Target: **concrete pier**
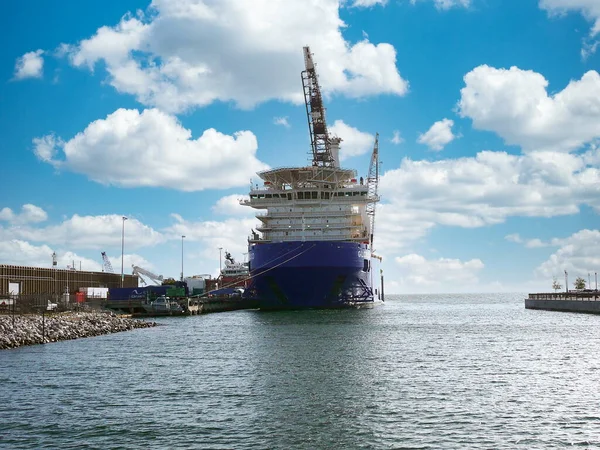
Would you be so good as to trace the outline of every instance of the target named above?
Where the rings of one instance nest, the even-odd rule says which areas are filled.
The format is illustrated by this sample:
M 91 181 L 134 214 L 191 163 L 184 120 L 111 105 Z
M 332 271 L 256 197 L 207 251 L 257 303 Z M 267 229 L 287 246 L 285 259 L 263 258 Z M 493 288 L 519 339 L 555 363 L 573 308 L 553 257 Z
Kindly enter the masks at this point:
M 525 300 L 525 309 L 532 309 L 553 311 L 574 312 L 596 314 L 600 314 L 600 291 L 589 291 L 575 291 L 556 293 L 531 293 Z

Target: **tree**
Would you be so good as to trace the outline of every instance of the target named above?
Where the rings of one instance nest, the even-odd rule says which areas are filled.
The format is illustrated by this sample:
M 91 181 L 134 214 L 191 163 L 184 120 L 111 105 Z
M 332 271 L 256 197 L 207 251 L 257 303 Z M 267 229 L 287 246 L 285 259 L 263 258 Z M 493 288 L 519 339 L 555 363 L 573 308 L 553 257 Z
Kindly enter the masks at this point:
M 580 289 L 585 289 L 586 285 L 586 282 L 584 278 L 580 277 L 579 277 L 575 280 L 574 285 L 575 289 L 582 290 Z
M 168 278 L 163 280 L 162 285 L 174 285 L 178 282 L 174 279 L 172 278 Z
M 562 288 L 562 286 L 558 281 L 556 277 L 554 277 L 553 280 L 552 288 L 556 291 L 555 292 Z

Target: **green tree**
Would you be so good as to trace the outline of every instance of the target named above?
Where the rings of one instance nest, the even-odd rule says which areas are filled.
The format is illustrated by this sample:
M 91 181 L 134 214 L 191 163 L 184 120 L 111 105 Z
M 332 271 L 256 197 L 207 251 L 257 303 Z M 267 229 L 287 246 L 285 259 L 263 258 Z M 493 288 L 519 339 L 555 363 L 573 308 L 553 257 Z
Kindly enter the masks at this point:
M 168 278 L 163 280 L 162 285 L 174 285 L 176 284 L 176 280 L 173 278 Z
M 580 277 L 579 277 L 575 280 L 574 285 L 575 289 L 582 290 L 580 289 L 585 289 L 586 285 L 586 282 L 584 278 Z
M 562 288 L 562 286 L 558 281 L 556 277 L 554 277 L 553 280 L 552 288 L 556 291 L 555 292 Z

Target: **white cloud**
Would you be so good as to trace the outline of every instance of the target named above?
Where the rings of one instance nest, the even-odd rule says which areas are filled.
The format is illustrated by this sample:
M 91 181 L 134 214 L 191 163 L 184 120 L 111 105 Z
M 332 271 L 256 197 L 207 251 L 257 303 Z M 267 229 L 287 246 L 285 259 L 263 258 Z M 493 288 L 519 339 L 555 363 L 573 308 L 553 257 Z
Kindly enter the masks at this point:
M 372 7 L 379 4 L 380 5 L 384 6 L 386 5 L 388 0 L 354 0 L 352 6 L 355 7 L 363 7 L 367 8 Z
M 471 5 L 471 0 L 433 0 L 435 7 L 439 10 L 448 10 L 454 7 L 462 7 L 467 8 Z M 426 0 L 410 0 L 411 4 L 415 4 L 418 2 L 428 1 Z
M 247 242 L 246 237 L 250 235 L 251 230 L 257 226 L 258 222 L 256 218 L 230 218 L 224 221 L 189 221 L 176 214 L 171 214 L 176 222 L 171 226 L 164 230 L 165 234 L 175 238 L 185 234 L 186 241 L 199 242 L 202 247 L 202 252 L 197 256 L 210 259 L 215 257 L 218 261 L 219 248 L 232 253 L 236 258 L 241 259 L 239 255 L 242 255 L 247 252 Z
M 528 239 L 524 239 L 517 233 L 513 234 L 510 234 L 504 237 L 507 241 L 522 244 L 527 248 L 538 248 L 551 246 L 555 245 L 559 245 L 559 242 L 557 240 L 553 240 L 550 242 L 544 242 L 538 238 Z
M 317 62 L 321 82 L 326 92 L 358 97 L 381 94 L 405 95 L 409 85 L 400 75 L 396 66 L 396 51 L 392 45 L 385 43 L 375 45 L 365 40 L 352 44 L 344 39 L 341 30 L 346 26 L 339 16 L 340 1 L 336 0 L 299 0 L 248 2 L 232 0 L 182 0 L 176 1 L 154 0 L 146 16 L 125 16 L 117 26 L 100 28 L 95 35 L 74 45 L 61 47 L 75 66 L 95 67 L 97 62 L 104 61 L 109 75 L 109 81 L 118 91 L 134 95 L 142 104 L 156 106 L 166 111 L 178 112 L 217 101 L 233 102 L 243 108 L 250 108 L 259 103 L 272 99 L 302 103 L 303 97 L 298 75 L 303 68 L 302 47 L 309 44 Z
M 42 56 L 44 51 L 39 48 L 38 50 L 26 53 L 16 60 L 15 67 L 14 79 L 19 80 L 27 78 L 41 78 L 43 74 L 43 67 L 44 61 Z
M 369 133 L 363 132 L 355 128 L 348 125 L 341 120 L 336 120 L 333 125 L 329 127 L 329 132 L 330 136 L 336 136 L 342 138 L 342 142 L 340 145 L 340 160 L 344 160 L 351 157 L 363 155 L 373 149 L 375 137 Z
M 28 266 L 31 267 L 52 267 L 52 254 L 56 252 L 57 262 L 57 268 L 62 269 L 73 267 L 77 270 L 103 272 L 102 261 L 99 253 L 97 259 L 92 259 L 82 256 L 75 252 L 58 248 L 52 248 L 46 244 L 40 245 L 35 245 L 23 240 L 13 239 L 14 240 L 0 241 L 0 259 L 4 264 Z M 152 270 L 153 266 L 144 257 L 134 254 L 125 254 L 123 258 L 124 264 L 124 273 L 131 273 L 131 265 L 135 264 Z M 115 273 L 120 273 L 121 255 L 109 257 Z
M 290 125 L 288 121 L 288 117 L 287 116 L 285 117 L 275 117 L 273 122 L 275 125 L 279 125 L 284 127 L 286 128 L 290 128 Z
M 119 109 L 105 118 L 97 120 L 88 125 L 85 130 L 66 142 L 61 141 L 50 135 L 34 139 L 35 153 L 41 159 L 52 164 L 56 167 L 84 174 L 94 181 L 126 187 L 146 186 L 171 188 L 186 191 L 195 191 L 212 188 L 227 188 L 238 186 L 257 172 L 268 167 L 256 158 L 257 140 L 251 131 L 240 131 L 229 137 L 213 129 L 205 130 L 199 138 L 192 140 L 191 131 L 182 127 L 181 123 L 174 117 L 156 109 L 145 110 L 140 113 L 136 110 Z M 57 159 L 58 148 L 63 159 Z
M 15 239 L 68 247 L 79 249 L 90 249 L 105 250 L 110 247 L 121 249 L 122 216 L 118 215 L 81 216 L 76 214 L 58 224 L 39 228 L 28 226 L 14 226 L 7 228 L 0 228 L 0 240 L 8 240 Z M 125 223 L 125 246 L 127 250 L 154 245 L 163 242 L 166 238 L 161 233 L 142 223 L 137 219 L 130 217 Z
M 575 233 L 566 239 L 560 239 L 561 247 L 536 269 L 536 274 L 540 277 L 551 279 L 554 277 L 561 279 L 564 275 L 564 269 L 568 272 L 570 286 L 568 288 L 573 289 L 572 281 L 573 283 L 577 277 L 583 277 L 587 281 L 587 274 L 591 273 L 592 282 L 594 282 L 594 272 L 600 272 L 600 230 L 593 230 L 585 229 Z
M 394 278 L 400 291 L 413 293 L 420 292 L 450 292 L 458 289 L 464 291 L 470 286 L 478 283 L 477 273 L 484 268 L 484 263 L 479 259 L 472 259 L 464 262 L 458 259 L 439 258 L 429 260 L 422 256 L 414 253 L 400 257 L 396 257 L 394 261 L 399 275 Z
M 54 250 L 47 245 L 43 245 L 37 246 L 25 241 L 15 239 L 7 241 L 0 241 L 0 258 L 5 264 L 29 266 L 34 267 L 52 267 L 52 255 Z M 59 268 L 66 268 L 67 265 L 72 265 L 72 261 L 76 261 L 76 268 L 79 269 L 79 262 L 81 261 L 82 270 L 92 270 L 96 271 L 101 269 L 100 264 L 92 260 L 80 256 L 72 252 L 57 252 L 57 263 Z
M 404 141 L 404 140 L 401 136 L 401 135 L 400 131 L 396 130 L 394 130 L 392 139 L 390 140 L 393 144 L 397 145 L 403 143 Z
M 256 210 L 247 206 L 240 205 L 240 200 L 243 199 L 247 200 L 249 199 L 248 195 L 238 194 L 231 195 L 220 198 L 212 208 L 213 212 L 218 214 L 236 216 L 253 216 L 256 214 Z
M 561 15 L 571 11 L 581 12 L 585 18 L 593 23 L 590 33 L 588 38 L 584 39 L 582 51 L 582 57 L 585 58 L 596 51 L 599 41 L 594 39 L 600 31 L 600 3 L 596 0 L 540 0 L 539 4 L 540 8 L 548 11 L 549 15 Z
M 509 144 L 519 145 L 526 151 L 545 150 L 572 151 L 600 137 L 600 75 L 595 71 L 589 71 L 579 80 L 572 81 L 561 91 L 549 96 L 547 90 L 548 82 L 541 74 L 512 67 L 508 69 L 498 69 L 484 65 L 476 68 L 464 76 L 465 86 L 462 90 L 459 104 L 460 116 L 472 118 L 474 128 L 496 132 Z
M 382 216 L 383 221 L 389 213 L 391 223 L 398 219 L 395 215 L 402 214 L 403 226 L 412 228 L 412 224 L 417 224 L 425 231 L 435 224 L 465 227 L 477 227 L 501 223 L 511 216 L 532 217 L 549 217 L 579 213 L 579 205 L 587 204 L 600 212 L 600 167 L 589 165 L 588 161 L 597 161 L 598 149 L 582 155 L 546 152 L 536 152 L 520 156 L 510 155 L 504 152 L 481 151 L 474 157 L 433 161 L 413 161 L 405 158 L 398 169 L 388 171 L 380 178 L 380 191 L 386 204 Z
M 452 131 L 452 127 L 454 123 L 452 120 L 445 118 L 443 120 L 435 122 L 426 133 L 420 135 L 417 141 L 418 143 L 427 145 L 431 150 L 438 151 L 442 150 L 445 146 L 456 138 Z
M 42 222 L 47 220 L 47 213 L 40 207 L 30 204 L 26 204 L 22 206 L 22 212 L 19 214 L 13 212 L 10 208 L 6 207 L 0 210 L 0 221 L 6 221 L 15 224 L 37 223 Z

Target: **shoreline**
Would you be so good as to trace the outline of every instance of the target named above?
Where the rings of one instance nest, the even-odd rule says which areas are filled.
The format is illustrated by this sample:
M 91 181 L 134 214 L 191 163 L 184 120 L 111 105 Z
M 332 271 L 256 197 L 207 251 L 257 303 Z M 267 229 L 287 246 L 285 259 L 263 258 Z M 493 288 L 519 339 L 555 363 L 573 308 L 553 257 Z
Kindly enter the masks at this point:
M 67 312 L 69 313 L 48 314 L 43 319 L 41 315 L 14 315 L 14 327 L 12 315 L 0 315 L 0 350 L 4 350 L 24 346 L 63 341 L 109 334 L 143 328 L 156 327 L 158 323 L 122 317 L 110 312 Z M 44 336 L 41 335 L 44 329 Z

